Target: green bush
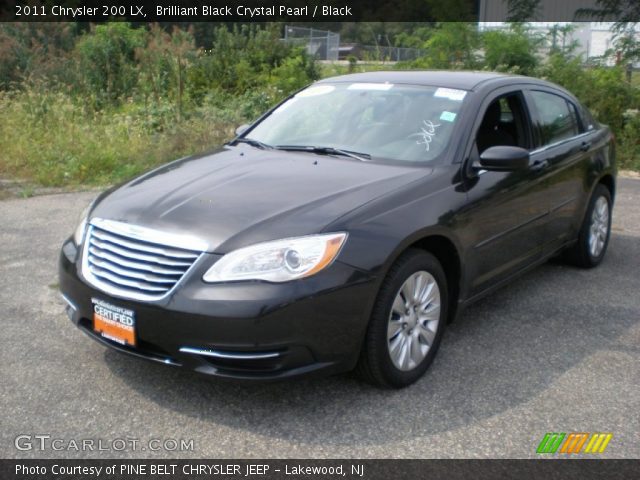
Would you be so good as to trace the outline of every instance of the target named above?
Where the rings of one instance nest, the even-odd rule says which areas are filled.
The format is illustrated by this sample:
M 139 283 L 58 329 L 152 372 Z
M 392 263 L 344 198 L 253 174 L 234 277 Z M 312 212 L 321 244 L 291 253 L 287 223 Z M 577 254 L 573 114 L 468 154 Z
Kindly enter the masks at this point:
M 280 41 L 280 31 L 274 26 L 264 29 L 247 25 L 230 29 L 223 26 L 216 29 L 214 35 L 214 46 L 211 50 L 201 51 L 188 73 L 189 94 L 197 103 L 210 91 L 220 90 L 234 94 L 241 94 L 252 89 L 274 87 L 281 89 L 283 94 L 299 88 L 319 77 L 315 63 L 305 52 Z
M 408 45 L 420 45 L 427 54 L 412 63 L 413 68 L 444 69 L 456 68 L 473 69 L 480 67 L 478 53 L 480 42 L 480 37 L 475 24 L 464 22 L 449 22 L 440 24 L 437 28 L 429 30 L 419 30 L 419 34 L 428 38 L 421 44 L 408 38 L 401 39 Z
M 115 102 L 132 95 L 137 84 L 138 72 L 135 57 L 136 49 L 143 47 L 145 43 L 145 30 L 131 28 L 129 24 L 124 22 L 113 22 L 95 26 L 94 31 L 81 37 L 76 45 L 81 79 L 79 84 L 82 91 L 99 106 Z
M 485 67 L 491 70 L 512 72 L 527 75 L 533 75 L 539 63 L 539 59 L 536 54 L 544 39 L 529 31 L 524 23 L 512 23 L 509 30 L 492 30 L 484 33 L 483 40 L 485 53 L 484 57 Z
M 618 150 L 617 152 L 621 167 L 630 169 L 640 171 L 640 111 L 637 109 L 631 109 L 625 112 L 625 123 L 621 133 L 618 138 Z
M 316 63 L 302 50 L 282 43 L 278 26 L 217 28 L 214 33 L 214 48 L 207 51 L 196 48 L 192 31 L 175 28 L 171 31 L 156 25 L 146 28 L 135 28 L 123 21 L 98 25 L 69 44 L 63 42 L 68 31 L 59 26 L 59 44 L 65 47 L 43 49 L 36 41 L 38 29 L 0 26 L 0 41 L 6 41 L 0 51 L 0 61 L 6 61 L 7 69 L 0 65 L 0 111 L 0 174 L 31 179 L 43 185 L 109 184 L 125 179 L 166 161 L 212 148 L 231 138 L 237 126 L 252 120 L 285 96 L 319 77 Z M 46 64 L 62 63 L 68 73 L 61 77 L 55 68 L 46 67 L 41 52 L 55 54 Z M 34 72 L 25 68 L 31 64 L 41 65 Z

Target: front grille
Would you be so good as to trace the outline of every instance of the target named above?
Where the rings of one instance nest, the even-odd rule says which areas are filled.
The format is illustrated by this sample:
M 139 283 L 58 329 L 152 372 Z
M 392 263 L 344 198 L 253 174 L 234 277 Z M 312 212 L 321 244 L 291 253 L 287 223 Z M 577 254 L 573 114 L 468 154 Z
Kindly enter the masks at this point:
M 191 267 L 200 255 L 201 251 L 191 250 L 161 243 L 162 234 L 158 232 L 158 239 L 149 239 L 149 229 L 144 229 L 144 238 L 119 231 L 115 222 L 110 222 L 104 227 L 91 224 L 88 230 L 83 260 L 83 272 L 88 281 L 106 292 L 129 298 L 151 300 L 160 299 L 169 293 Z

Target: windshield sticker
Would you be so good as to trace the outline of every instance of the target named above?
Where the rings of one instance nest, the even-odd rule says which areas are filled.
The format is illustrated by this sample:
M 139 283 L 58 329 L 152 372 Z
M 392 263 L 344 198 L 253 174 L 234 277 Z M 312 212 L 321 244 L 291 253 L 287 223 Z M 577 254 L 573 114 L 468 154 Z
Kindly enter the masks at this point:
M 445 98 L 455 101 L 462 101 L 466 95 L 467 92 L 463 90 L 452 89 L 446 88 L 438 88 L 434 94 L 434 97 Z
M 335 86 L 329 85 L 316 85 L 318 86 L 313 86 L 306 89 L 302 91 L 295 95 L 295 97 L 309 97 L 327 94 L 335 90 Z
M 445 111 L 441 113 L 440 120 L 441 120 L 449 122 L 454 122 L 455 118 L 456 118 L 456 114 L 448 111 Z
M 413 136 L 418 136 L 419 138 L 416 142 L 416 144 L 425 146 L 426 151 L 430 151 L 430 144 L 436 135 L 436 128 L 440 126 L 440 124 L 435 124 L 431 121 L 423 120 L 423 125 L 418 133 L 410 135 Z
M 395 85 L 388 83 L 356 83 L 349 85 L 348 90 L 377 90 L 386 91 L 391 89 Z

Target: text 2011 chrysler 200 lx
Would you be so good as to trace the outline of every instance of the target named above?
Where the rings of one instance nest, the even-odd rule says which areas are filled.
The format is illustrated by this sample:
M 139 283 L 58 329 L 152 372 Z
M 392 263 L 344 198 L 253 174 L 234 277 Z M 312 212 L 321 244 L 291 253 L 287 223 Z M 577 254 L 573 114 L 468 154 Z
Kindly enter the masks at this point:
M 418 380 L 433 360 L 446 324 L 463 307 L 518 274 L 560 252 L 581 267 L 593 267 L 602 260 L 608 244 L 615 187 L 614 146 L 609 128 L 598 124 L 574 96 L 553 84 L 527 77 L 465 72 L 381 72 L 343 76 L 320 81 L 290 97 L 250 126 L 241 128 L 233 141 L 216 152 L 175 161 L 100 195 L 84 213 L 75 234 L 64 243 L 60 259 L 60 285 L 72 321 L 90 336 L 115 350 L 221 377 L 266 380 L 354 369 L 381 386 L 401 387 Z

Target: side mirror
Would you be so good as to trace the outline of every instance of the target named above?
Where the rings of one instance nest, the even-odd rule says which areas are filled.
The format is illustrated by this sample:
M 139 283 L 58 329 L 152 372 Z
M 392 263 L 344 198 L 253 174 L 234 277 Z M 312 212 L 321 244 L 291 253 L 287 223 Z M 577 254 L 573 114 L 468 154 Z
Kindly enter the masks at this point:
M 239 136 L 247 130 L 250 126 L 249 124 L 244 124 L 236 128 L 235 132 L 236 136 Z
M 529 151 L 520 147 L 508 146 L 495 146 L 487 149 L 481 154 L 479 164 L 481 168 L 492 171 L 511 171 L 529 168 Z

